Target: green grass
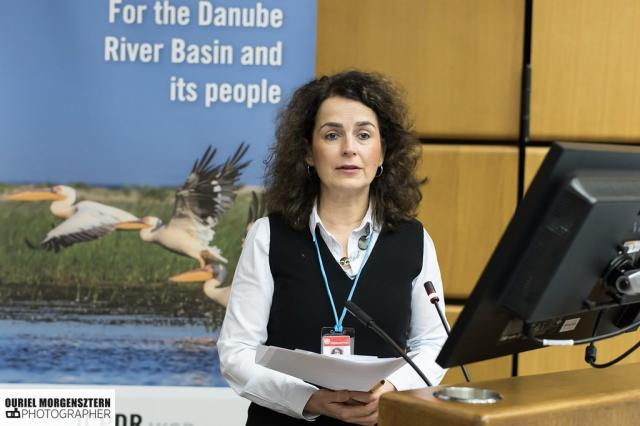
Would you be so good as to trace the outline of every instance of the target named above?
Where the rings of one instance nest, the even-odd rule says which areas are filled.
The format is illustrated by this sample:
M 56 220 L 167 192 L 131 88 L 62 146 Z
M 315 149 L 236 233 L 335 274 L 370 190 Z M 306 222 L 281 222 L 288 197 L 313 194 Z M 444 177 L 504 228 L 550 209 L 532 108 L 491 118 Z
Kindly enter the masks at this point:
M 0 203 L 0 304 L 19 302 L 45 302 L 50 299 L 132 310 L 147 308 L 178 314 L 188 311 L 194 315 L 204 314 L 215 304 L 204 296 L 201 284 L 171 284 L 166 280 L 171 276 L 197 267 L 197 261 L 170 252 L 155 244 L 143 242 L 136 231 L 116 231 L 96 241 L 76 244 L 57 253 L 30 249 L 24 242 L 25 237 L 34 243 L 41 241 L 50 229 L 62 221 L 50 214 L 48 202 L 4 202 Z M 156 188 L 128 188 L 118 189 L 90 188 L 80 184 L 78 188 L 78 201 L 88 199 L 121 208 L 141 217 L 146 215 L 157 216 L 167 223 L 172 214 L 174 189 Z M 236 201 L 215 228 L 216 233 L 212 245 L 218 246 L 229 261 L 227 282 L 231 280 L 241 249 L 241 242 L 246 230 L 247 214 L 251 197 L 249 192 L 239 193 Z M 0 192 L 11 192 L 17 188 L 0 183 Z

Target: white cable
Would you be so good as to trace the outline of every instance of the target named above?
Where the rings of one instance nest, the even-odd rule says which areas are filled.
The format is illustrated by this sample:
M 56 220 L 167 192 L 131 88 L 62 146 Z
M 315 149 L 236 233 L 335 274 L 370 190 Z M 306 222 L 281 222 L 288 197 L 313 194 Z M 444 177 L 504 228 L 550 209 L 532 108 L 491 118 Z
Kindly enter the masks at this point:
M 568 339 L 570 340 L 547 339 L 542 339 L 542 342 L 541 340 L 543 346 L 573 346 L 574 344 L 574 340 Z

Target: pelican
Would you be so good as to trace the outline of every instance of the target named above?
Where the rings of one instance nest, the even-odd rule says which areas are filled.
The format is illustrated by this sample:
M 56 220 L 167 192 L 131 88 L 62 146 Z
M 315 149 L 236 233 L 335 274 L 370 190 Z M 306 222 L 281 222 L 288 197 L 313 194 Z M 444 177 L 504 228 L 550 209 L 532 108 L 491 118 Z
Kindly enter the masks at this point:
M 231 286 L 221 286 L 225 280 L 227 275 L 227 270 L 222 264 L 210 264 L 202 268 L 176 275 L 168 280 L 173 283 L 198 283 L 203 282 L 203 293 L 210 299 L 225 307 L 227 306 L 230 294 Z
M 234 154 L 222 165 L 210 166 L 217 150 L 209 146 L 201 158 L 196 160 L 190 173 L 182 187 L 176 193 L 172 219 L 166 225 L 157 217 L 147 216 L 139 220 L 119 224 L 119 229 L 140 229 L 140 237 L 143 241 L 156 243 L 168 250 L 197 260 L 200 269 L 204 271 L 206 266 L 213 262 L 228 263 L 217 247 L 209 245 L 215 235 L 213 229 L 221 216 L 231 205 L 235 199 L 238 180 L 243 170 L 250 162 L 240 162 L 248 149 L 247 145 L 241 144 Z
M 76 198 L 76 191 L 68 186 L 58 185 L 47 189 L 40 189 L 25 191 L 7 195 L 5 199 L 13 201 L 53 201 L 49 207 L 53 215 L 66 220 L 48 232 L 45 238 L 39 244 L 41 248 L 57 252 L 62 248 L 78 243 L 97 239 L 117 229 L 120 222 L 140 220 L 137 217 L 123 210 L 93 201 L 82 201 L 75 204 Z
M 230 294 L 231 286 L 220 286 L 225 281 L 227 274 L 227 269 L 222 265 L 216 264 L 214 265 L 207 265 L 203 268 L 190 271 L 171 277 L 169 281 L 175 283 L 196 283 L 203 282 L 203 291 L 207 297 L 226 308 Z M 256 220 L 266 215 L 265 203 L 262 196 L 258 196 L 256 192 L 252 190 L 252 198 L 248 213 L 246 229 L 249 229 Z

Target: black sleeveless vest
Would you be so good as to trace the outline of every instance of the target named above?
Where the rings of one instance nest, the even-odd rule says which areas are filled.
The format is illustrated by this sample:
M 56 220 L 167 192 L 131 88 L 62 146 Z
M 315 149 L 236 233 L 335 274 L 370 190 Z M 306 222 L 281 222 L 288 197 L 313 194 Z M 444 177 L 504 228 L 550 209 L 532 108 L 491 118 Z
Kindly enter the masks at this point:
M 268 337 L 265 344 L 291 349 L 302 349 L 319 353 L 321 327 L 334 327 L 335 321 L 324 281 L 322 277 L 315 246 L 308 228 L 298 231 L 292 229 L 279 214 L 270 214 L 269 218 L 270 224 L 270 241 L 269 262 L 274 281 L 274 290 L 269 320 L 267 327 Z M 367 312 L 401 347 L 405 347 L 410 325 L 412 281 L 421 272 L 423 253 L 423 227 L 416 219 L 402 223 L 396 230 L 383 229 L 371 251 L 363 269 L 352 300 Z M 318 234 L 318 244 L 338 315 L 340 316 L 353 282 L 334 259 L 322 238 Z M 359 355 L 372 355 L 380 357 L 394 357 L 398 356 L 379 337 L 347 313 L 342 326 L 355 328 L 355 353 Z M 271 425 L 304 424 L 308 422 L 283 415 L 251 403 L 247 425 Z M 316 420 L 316 424 L 344 424 L 336 420 L 322 416 Z

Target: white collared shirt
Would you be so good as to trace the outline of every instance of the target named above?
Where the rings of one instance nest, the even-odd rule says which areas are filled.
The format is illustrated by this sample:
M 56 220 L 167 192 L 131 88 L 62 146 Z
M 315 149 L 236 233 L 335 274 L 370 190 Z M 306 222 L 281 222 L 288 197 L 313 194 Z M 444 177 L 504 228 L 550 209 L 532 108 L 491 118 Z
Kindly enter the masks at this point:
M 368 209 L 360 224 L 352 231 L 348 239 L 347 252 L 347 256 L 349 259 L 349 264 L 343 268 L 350 278 L 354 278 L 358 271 L 365 261 L 365 256 L 366 250 L 363 250 L 358 247 L 358 242 L 361 237 L 366 236 L 371 238 L 370 245 L 372 249 L 380 233 L 380 227 L 374 224 L 372 216 L 372 207 L 371 203 Z M 317 226 L 327 247 L 336 261 L 339 263 L 342 257 L 342 246 L 332 234 L 325 229 L 317 210 L 317 203 L 315 201 L 309 221 L 309 230 L 313 235 Z
M 222 329 L 217 343 L 222 374 L 234 390 L 241 396 L 269 409 L 295 417 L 310 420 L 318 416 L 303 415 L 303 410 L 309 398 L 318 388 L 297 378 L 255 364 L 256 346 L 266 343 L 268 324 L 274 287 L 274 283 L 269 264 L 270 231 L 269 218 L 258 219 L 248 232 L 234 275 L 230 297 Z M 446 332 L 441 323 L 436 310 L 429 302 L 423 287 L 423 282 L 432 281 L 441 299 L 439 303 L 444 313 L 444 302 L 440 272 L 433 243 L 425 229 L 424 232 L 423 268 L 413 282 L 410 328 L 407 345 L 410 350 L 419 353 L 412 359 L 435 386 L 440 382 L 446 371 L 434 362 L 446 338 Z M 364 260 L 364 252 L 358 248 L 358 239 L 367 232 L 367 226 L 371 229 L 371 250 L 376 242 L 381 230 L 373 222 L 370 207 L 362 222 L 351 234 L 348 241 L 348 256 L 353 258 L 349 275 L 354 276 Z M 424 387 L 424 383 L 408 364 L 386 378 L 399 390 Z M 320 234 L 337 263 L 342 256 L 342 250 L 339 243 L 322 225 L 315 205 L 309 223 L 311 233 L 319 223 Z

